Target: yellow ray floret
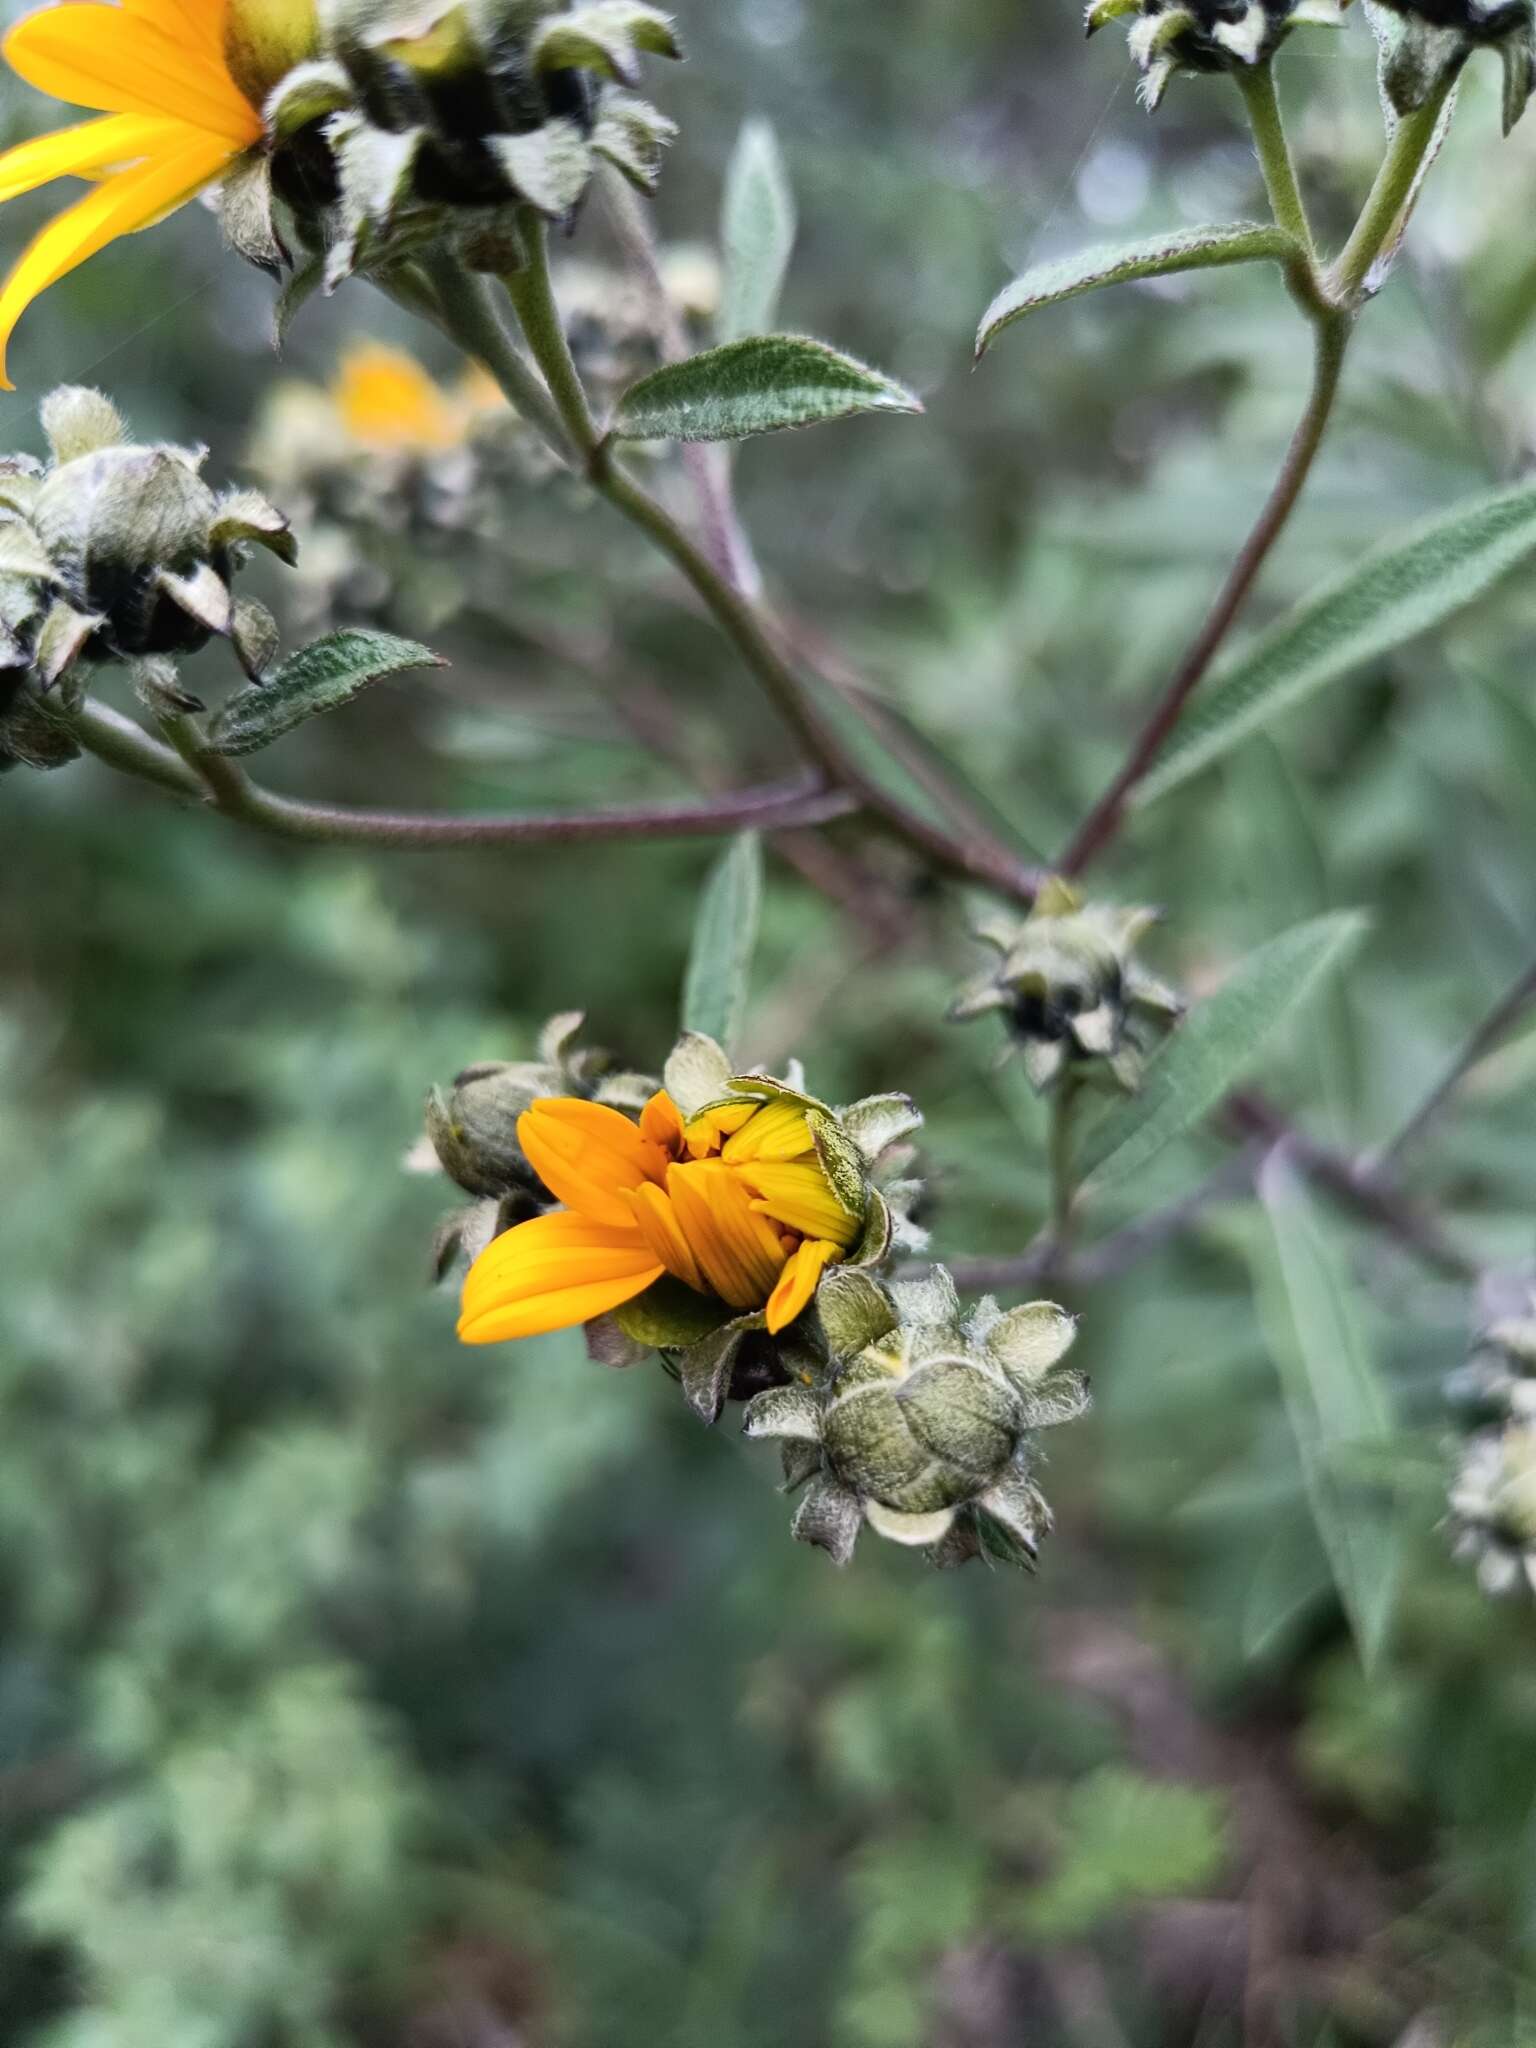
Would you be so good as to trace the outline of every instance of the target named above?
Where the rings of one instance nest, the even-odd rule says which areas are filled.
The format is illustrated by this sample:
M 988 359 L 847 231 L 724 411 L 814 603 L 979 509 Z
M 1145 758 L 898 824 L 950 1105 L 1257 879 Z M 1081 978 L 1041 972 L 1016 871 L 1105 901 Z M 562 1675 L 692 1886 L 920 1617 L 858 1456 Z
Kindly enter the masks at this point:
M 606 1106 L 569 1097 L 536 1101 L 519 1121 L 519 1139 L 528 1161 L 564 1210 L 515 1227 L 493 1242 L 473 1266 L 465 1284 L 460 1334 L 468 1342 L 494 1342 L 584 1322 L 634 1298 L 665 1274 L 736 1313 L 761 1311 L 770 1332 L 784 1329 L 809 1306 L 823 1270 L 846 1255 L 863 1226 L 838 1200 L 816 1155 L 806 1113 L 785 1102 L 734 1101 L 685 1122 L 669 1095 L 653 1095 L 637 1122 Z
M 4 364 L 4 349 L 20 315 L 36 296 L 114 239 L 153 225 L 212 183 L 263 134 L 261 116 L 235 85 L 222 52 L 227 0 L 132 0 L 122 6 L 89 2 L 46 8 L 21 20 L 4 38 L 0 51 L 9 67 L 36 90 L 95 111 L 106 117 L 22 143 L 0 155 L 0 203 L 68 175 L 102 180 L 93 191 L 46 225 L 27 247 L 0 291 L 0 386 L 11 388 Z

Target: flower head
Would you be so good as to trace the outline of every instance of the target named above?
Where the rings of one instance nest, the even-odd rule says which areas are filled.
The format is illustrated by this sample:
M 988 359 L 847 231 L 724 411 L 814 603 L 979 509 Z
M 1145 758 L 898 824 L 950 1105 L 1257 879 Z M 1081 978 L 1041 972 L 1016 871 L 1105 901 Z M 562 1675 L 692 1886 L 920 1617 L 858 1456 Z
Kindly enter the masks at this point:
M 1512 1421 L 1502 1428 L 1482 1431 L 1468 1440 L 1448 1498 L 1457 1557 L 1474 1564 L 1482 1591 L 1498 1597 L 1522 1588 L 1536 1593 L 1536 1424 Z
M 1128 45 L 1142 75 L 1142 96 L 1150 109 L 1156 109 L 1174 72 L 1230 71 L 1268 61 L 1293 27 L 1305 23 L 1337 25 L 1349 0 L 1090 0 L 1086 23 L 1090 34 L 1112 19 L 1133 14 Z
M 92 180 L 90 192 L 45 226 L 24 252 L 0 292 L 0 384 L 10 389 L 4 366 L 4 348 L 25 307 L 41 292 L 117 237 L 148 227 L 220 179 L 263 139 L 262 98 L 296 54 L 307 55 L 316 31 L 310 0 L 124 0 L 122 5 L 74 0 L 27 15 L 5 35 L 0 51 L 12 71 L 39 91 L 98 113 L 102 117 L 21 143 L 0 156 L 0 203 L 63 177 Z
M 1366 11 L 1379 44 L 1381 85 L 1388 102 L 1399 115 L 1415 111 L 1460 70 L 1470 56 L 1480 48 L 1496 49 L 1503 67 L 1503 130 L 1507 136 L 1524 110 L 1536 82 L 1536 8 L 1531 0 L 1367 0 Z
M 846 1563 L 864 1522 L 892 1541 L 927 1548 L 935 1564 L 957 1565 L 984 1551 L 1015 1563 L 1030 1565 L 1050 1524 L 1050 1512 L 1034 1481 L 1033 1430 L 1081 1415 L 1089 1400 L 1084 1379 L 1061 1363 L 1075 1339 L 1075 1321 L 1053 1303 L 1039 1301 L 1003 1314 L 990 1299 L 964 1318 L 952 1278 L 940 1267 L 924 1280 L 882 1286 L 865 1273 L 830 1276 L 818 1314 L 831 1356 L 831 1370 L 818 1384 L 770 1389 L 754 1398 L 745 1413 L 746 1434 L 783 1440 L 787 1489 L 809 1484 L 794 1521 L 794 1534 Z
M 234 596 L 231 583 L 249 545 L 258 544 L 291 561 L 295 549 L 286 519 L 262 497 L 247 491 L 215 492 L 201 476 L 202 451 L 134 443 L 116 410 L 98 391 L 62 386 L 43 403 L 42 417 L 53 455 L 47 467 L 19 457 L 0 463 L 0 671 L 24 672 L 29 687 L 44 695 L 85 661 L 161 662 L 196 650 L 216 635 L 227 637 L 250 674 L 270 655 L 275 631 L 266 612 Z
M 976 936 L 999 953 L 999 963 L 967 988 L 950 1007 L 950 1017 L 960 1022 L 995 1010 L 1003 1013 L 1013 1042 L 1021 1047 L 1030 1080 L 1042 1092 L 1071 1070 L 1078 1077 L 1104 1076 L 1131 1091 L 1140 1083 L 1140 1050 L 1136 1027 L 1143 1018 L 1176 1018 L 1183 1010 L 1179 996 L 1141 966 L 1134 951 L 1140 937 L 1158 917 L 1155 910 L 1089 903 L 1070 885 L 1052 878 L 1043 885 L 1029 915 L 1022 923 L 1001 920 L 978 928 Z
M 497 1343 L 615 1316 L 626 1336 L 643 1347 L 682 1354 L 709 1344 L 718 1377 L 724 1352 L 753 1331 L 784 1332 L 809 1308 L 825 1270 L 847 1263 L 873 1263 L 886 1255 L 894 1229 L 891 1205 L 870 1177 L 875 1160 L 921 1121 L 905 1096 L 878 1097 L 838 1113 L 787 1081 L 732 1073 L 725 1055 L 710 1039 L 688 1034 L 667 1063 L 665 1082 L 634 1120 L 606 1104 L 569 1097 L 538 1099 L 517 1121 L 518 1144 L 546 1189 L 563 1207 L 507 1230 L 480 1255 L 465 1281 L 459 1334 L 468 1343 Z

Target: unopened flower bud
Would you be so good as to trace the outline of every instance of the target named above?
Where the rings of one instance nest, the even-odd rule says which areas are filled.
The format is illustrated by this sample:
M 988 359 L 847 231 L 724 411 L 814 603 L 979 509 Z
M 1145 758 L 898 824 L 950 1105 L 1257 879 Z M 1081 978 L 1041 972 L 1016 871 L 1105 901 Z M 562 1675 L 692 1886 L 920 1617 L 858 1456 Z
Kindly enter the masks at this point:
M 1380 73 L 1383 93 L 1398 115 L 1415 111 L 1457 74 L 1470 56 L 1481 47 L 1497 50 L 1503 67 L 1502 122 L 1506 136 L 1522 114 L 1536 82 L 1536 8 L 1531 0 L 1367 0 L 1367 12 L 1380 47 Z
M 864 1522 L 892 1541 L 926 1548 L 936 1565 L 956 1565 L 984 1552 L 1028 1566 L 1050 1524 L 1049 1510 L 1033 1479 L 1035 1429 L 1079 1416 L 1088 1404 L 1086 1381 L 1061 1363 L 1075 1338 L 1075 1321 L 1053 1303 L 1037 1302 L 1003 1314 L 990 1299 L 964 1318 L 952 1280 L 941 1267 L 925 1280 L 882 1286 L 866 1273 L 829 1275 L 818 1310 L 836 1354 L 822 1383 L 771 1389 L 750 1402 L 744 1423 L 748 1436 L 781 1438 L 786 1447 L 786 1483 L 808 1487 L 795 1517 L 794 1534 L 846 1563 Z
M 1104 1076 L 1128 1091 L 1139 1086 L 1142 1048 L 1138 1028 L 1147 1018 L 1175 1019 L 1183 1009 L 1177 994 L 1140 965 L 1135 952 L 1138 940 L 1159 915 L 1154 910 L 1089 903 L 1071 886 L 1054 878 L 1043 885 L 1028 917 L 1021 923 L 1001 920 L 978 928 L 976 936 L 999 954 L 998 965 L 967 988 L 950 1007 L 951 1020 L 964 1021 L 994 1010 L 1002 1013 L 1035 1088 L 1044 1092 L 1069 1071 L 1081 1078 Z

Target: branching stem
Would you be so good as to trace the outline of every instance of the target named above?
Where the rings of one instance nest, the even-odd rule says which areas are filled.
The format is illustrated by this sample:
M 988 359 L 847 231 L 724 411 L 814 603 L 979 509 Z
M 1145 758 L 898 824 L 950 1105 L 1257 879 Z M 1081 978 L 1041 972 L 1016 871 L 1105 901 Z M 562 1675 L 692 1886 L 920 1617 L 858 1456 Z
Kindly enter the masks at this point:
M 828 788 L 813 776 L 726 793 L 705 801 L 643 805 L 582 813 L 456 815 L 353 808 L 288 799 L 256 785 L 235 763 L 208 750 L 190 719 L 164 720 L 170 746 L 159 744 L 131 720 L 98 702 L 86 702 L 74 716 L 73 729 L 82 747 L 114 768 L 188 798 L 201 799 L 223 815 L 277 838 L 319 844 L 419 850 L 718 836 L 749 828 L 771 831 L 824 824 L 855 811 L 857 802 L 848 793 Z

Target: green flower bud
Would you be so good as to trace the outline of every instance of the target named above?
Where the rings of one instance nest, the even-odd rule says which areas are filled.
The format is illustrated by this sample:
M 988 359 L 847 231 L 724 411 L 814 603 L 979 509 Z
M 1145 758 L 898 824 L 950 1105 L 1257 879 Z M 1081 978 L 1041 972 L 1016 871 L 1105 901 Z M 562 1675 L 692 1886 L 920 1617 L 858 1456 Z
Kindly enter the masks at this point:
M 964 1021 L 994 1010 L 1003 1014 L 1013 1041 L 1022 1049 L 1027 1072 L 1037 1091 L 1051 1088 L 1069 1069 L 1080 1078 L 1104 1078 L 1132 1092 L 1139 1085 L 1142 1050 L 1138 1027 L 1148 1019 L 1172 1020 L 1182 1013 L 1178 995 L 1141 967 L 1134 954 L 1137 942 L 1159 913 L 1086 903 L 1078 891 L 1055 878 L 1044 884 L 1023 924 L 1001 921 L 977 929 L 976 936 L 999 953 L 998 965 L 963 991 L 950 1008 L 951 1020 Z
M 0 670 L 25 670 L 32 690 L 45 694 L 83 659 L 143 661 L 191 653 L 217 634 L 229 638 L 250 673 L 258 667 L 257 650 L 271 654 L 264 613 L 237 603 L 230 586 L 249 544 L 261 544 L 288 561 L 295 551 L 286 521 L 263 498 L 242 491 L 216 495 L 200 475 L 202 456 L 174 447 L 133 444 L 110 401 L 92 390 L 62 386 L 43 403 L 42 418 L 54 458 L 46 468 L 18 457 L 0 463 Z
M 1506 136 L 1522 114 L 1536 82 L 1536 9 L 1530 0 L 1367 0 L 1366 11 L 1379 44 L 1382 93 L 1399 115 L 1415 111 L 1459 72 L 1466 60 L 1479 48 L 1496 49 L 1503 67 L 1502 121 Z
M 1050 1526 L 1050 1512 L 1033 1479 L 1035 1430 L 1079 1416 L 1088 1404 L 1086 1381 L 1061 1363 L 1075 1338 L 1075 1321 L 1053 1303 L 1039 1302 L 1003 1314 L 990 1299 L 964 1318 L 952 1280 L 941 1267 L 925 1280 L 882 1286 L 866 1273 L 829 1274 L 817 1307 L 833 1353 L 832 1370 L 819 1384 L 780 1387 L 756 1397 L 746 1410 L 745 1433 L 784 1441 L 786 1486 L 809 1485 L 795 1517 L 794 1533 L 845 1563 L 864 1523 L 896 1543 L 924 1547 L 939 1566 L 957 1565 L 984 1551 L 1029 1566 Z
M 1149 109 L 1156 110 L 1175 71 L 1205 73 L 1245 69 L 1269 61 L 1293 27 L 1306 23 L 1338 25 L 1349 0 L 1091 0 L 1086 17 L 1090 35 L 1109 20 L 1130 14 L 1129 47 L 1142 75 L 1141 93 Z

